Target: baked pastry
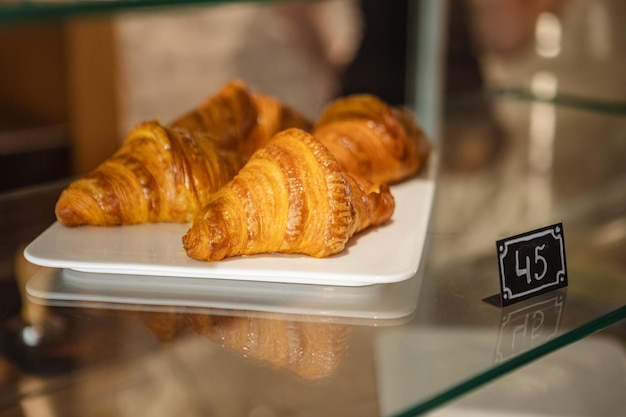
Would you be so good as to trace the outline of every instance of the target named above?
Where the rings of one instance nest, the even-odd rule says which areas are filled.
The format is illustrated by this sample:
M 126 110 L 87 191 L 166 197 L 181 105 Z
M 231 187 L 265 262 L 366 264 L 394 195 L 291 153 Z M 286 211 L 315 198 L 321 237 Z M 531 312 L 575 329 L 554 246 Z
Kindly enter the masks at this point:
M 244 164 L 246 160 L 236 152 L 219 149 L 216 143 L 184 130 L 165 127 L 156 122 L 146 122 L 138 125 L 129 132 L 122 147 L 112 156 L 86 175 L 70 184 L 61 194 L 56 204 L 55 213 L 58 221 L 67 226 L 91 225 L 105 226 L 161 222 L 190 222 L 207 201 L 210 194 L 231 180 Z
M 55 209 L 57 219 L 66 226 L 90 225 L 106 226 L 152 222 L 189 222 L 206 203 L 208 195 L 232 179 L 254 150 L 263 145 L 278 131 L 289 126 L 310 128 L 310 124 L 305 118 L 270 96 L 252 93 L 238 80 L 227 84 L 216 94 L 210 97 L 199 107 L 165 126 L 155 122 L 143 122 L 131 130 L 121 148 L 110 158 L 84 177 L 74 182 L 61 194 Z
M 173 127 L 183 129 L 198 134 L 218 143 L 221 148 L 236 150 L 241 142 L 243 142 L 256 123 L 257 113 L 249 92 L 242 83 L 234 81 L 227 84 L 216 94 L 209 97 L 196 108 L 174 120 L 169 125 Z
M 227 84 L 215 95 L 208 98 L 197 108 L 173 121 L 170 125 L 207 136 L 218 143 L 220 147 L 237 151 L 247 158 L 255 151 L 266 144 L 272 136 L 282 130 L 292 127 L 310 130 L 312 125 L 308 119 L 289 107 L 284 105 L 273 97 L 259 93 L 252 92 L 240 81 L 232 81 Z
M 363 179 L 343 172 L 332 154 L 313 136 L 299 129 L 293 128 L 278 133 L 267 145 L 256 152 L 233 180 L 211 196 L 207 204 L 198 215 L 183 239 L 183 245 L 189 257 L 207 261 L 215 261 L 234 256 L 276 252 L 281 253 L 299 253 L 317 257 L 326 257 L 342 251 L 348 239 L 356 233 L 370 226 L 377 225 L 389 220 L 396 205 L 388 186 L 375 184 Z
M 336 158 L 343 170 L 368 179 L 373 182 L 392 183 L 408 178 L 419 171 L 424 165 L 430 151 L 430 146 L 423 132 L 416 124 L 407 109 L 391 107 L 375 96 L 365 94 L 349 96 L 335 100 L 326 107 L 315 125 L 313 135 L 324 144 Z

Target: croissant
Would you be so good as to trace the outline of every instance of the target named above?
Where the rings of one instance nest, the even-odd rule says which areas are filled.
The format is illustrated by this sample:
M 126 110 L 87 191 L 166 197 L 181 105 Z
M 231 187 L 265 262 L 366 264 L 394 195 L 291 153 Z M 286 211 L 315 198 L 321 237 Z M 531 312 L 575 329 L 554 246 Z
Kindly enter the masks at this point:
M 423 132 L 415 123 L 406 109 L 391 107 L 375 96 L 365 94 L 349 96 L 335 100 L 324 109 L 313 130 L 314 136 L 324 144 L 336 158 L 343 170 L 366 178 L 373 182 L 390 183 L 398 182 L 415 174 L 424 166 L 430 151 L 430 146 Z
M 266 146 L 255 152 L 235 178 L 211 196 L 207 204 L 194 220 L 192 225 L 183 238 L 183 246 L 189 256 L 198 260 L 215 261 L 232 256 L 274 252 L 285 253 L 299 253 L 317 257 L 325 257 L 341 252 L 350 237 L 367 227 L 380 224 L 390 219 L 395 207 L 395 202 L 387 185 L 378 185 L 343 172 L 332 154 L 313 136 L 299 129 L 293 128 L 278 133 Z
M 242 81 L 230 81 L 217 94 L 206 99 L 199 107 L 171 122 L 170 126 L 180 128 L 208 136 L 211 140 L 215 140 L 222 148 L 234 150 L 248 157 L 259 148 L 265 145 L 274 134 L 289 127 L 296 127 L 306 130 L 311 130 L 311 123 L 303 116 L 271 96 L 250 92 Z
M 183 130 L 167 128 L 155 122 L 146 122 L 138 125 L 129 132 L 122 147 L 110 158 L 82 178 L 71 183 L 61 194 L 55 206 L 55 213 L 58 220 L 66 226 L 91 225 L 104 226 L 153 222 L 190 222 L 208 200 L 209 194 L 232 179 L 245 162 L 244 158 L 234 152 L 222 150 L 213 142 Z
M 240 153 L 247 157 L 249 157 L 257 150 L 266 145 L 275 134 L 283 130 L 290 128 L 298 128 L 310 132 L 312 129 L 312 124 L 309 120 L 299 113 L 291 108 L 281 103 L 276 99 L 270 96 L 258 93 L 251 93 L 252 100 L 257 110 L 257 122 L 247 139 L 238 149 Z
M 310 128 L 310 123 L 302 116 L 269 96 L 249 92 L 243 83 L 235 80 L 225 85 L 217 94 L 210 97 L 199 107 L 175 120 L 165 127 L 155 122 L 141 123 L 129 133 L 122 147 L 113 156 L 83 178 L 73 183 L 61 194 L 55 209 L 57 219 L 66 226 L 91 225 L 104 226 L 153 222 L 189 222 L 206 203 L 208 195 L 232 179 L 253 151 L 263 145 L 279 130 L 289 126 Z

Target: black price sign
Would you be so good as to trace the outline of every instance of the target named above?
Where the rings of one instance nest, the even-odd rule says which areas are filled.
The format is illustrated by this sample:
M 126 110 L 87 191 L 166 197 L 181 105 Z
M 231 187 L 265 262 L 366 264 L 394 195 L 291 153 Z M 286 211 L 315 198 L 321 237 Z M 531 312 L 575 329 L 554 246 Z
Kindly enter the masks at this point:
M 496 242 L 500 275 L 501 299 L 501 305 L 506 306 L 528 298 L 567 286 L 567 275 L 562 222 L 554 225 L 507 238 Z

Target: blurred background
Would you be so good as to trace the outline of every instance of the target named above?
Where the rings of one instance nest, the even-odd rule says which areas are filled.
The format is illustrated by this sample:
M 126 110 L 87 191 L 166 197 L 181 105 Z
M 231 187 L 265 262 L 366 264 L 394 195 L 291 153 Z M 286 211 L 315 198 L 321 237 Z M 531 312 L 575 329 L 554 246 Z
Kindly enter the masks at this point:
M 415 66 L 419 30 L 418 1 L 335 0 L 316 2 L 238 3 L 205 7 L 187 7 L 76 16 L 65 19 L 13 20 L 0 26 L 0 161 L 0 191 L 88 171 L 108 156 L 119 146 L 130 126 L 154 117 L 167 121 L 197 105 L 230 79 L 239 78 L 258 90 L 271 94 L 314 119 L 325 103 L 338 95 L 360 92 L 375 93 L 392 104 L 413 104 L 419 68 Z M 442 2 L 443 20 L 432 23 L 431 37 L 442 31 L 441 79 L 446 110 L 471 94 L 510 89 L 553 95 L 558 92 L 596 99 L 619 100 L 625 96 L 626 82 L 622 72 L 624 55 L 615 53 L 626 36 L 619 23 L 623 20 L 626 6 L 621 1 L 548 0 L 469 0 Z M 448 162 L 465 169 L 483 163 L 503 145 L 497 137 L 480 140 L 468 134 L 466 140 L 457 140 Z M 492 132 L 500 126 L 476 125 L 476 132 Z
M 192 7 L 89 15 L 60 20 L 47 19 L 23 22 L 10 22 L 0 28 L 0 54 L 2 61 L 0 88 L 0 153 L 4 175 L 21 168 L 21 176 L 1 175 L 0 188 L 4 190 L 57 177 L 86 172 L 111 154 L 120 144 L 130 127 L 142 121 L 156 118 L 167 121 L 190 110 L 231 80 L 239 77 L 252 88 L 274 95 L 312 118 L 338 90 L 338 74 L 353 56 L 359 42 L 362 23 L 356 1 L 347 1 L 266 4 L 250 2 L 203 7 Z
M 438 128 L 428 127 L 441 161 L 437 201 L 431 226 L 442 244 L 429 253 L 430 267 L 442 280 L 428 283 L 450 298 L 453 279 L 473 281 L 492 272 L 493 240 L 484 239 L 514 228 L 531 227 L 557 217 L 580 219 L 579 239 L 591 230 L 588 246 L 568 249 L 584 253 L 582 266 L 602 264 L 619 279 L 623 278 L 626 235 L 622 188 L 606 178 L 624 178 L 626 147 L 623 116 L 626 112 L 626 3 L 622 0 L 423 0 L 330 0 L 309 2 L 241 2 L 204 6 L 118 10 L 113 13 L 79 13 L 60 18 L 38 14 L 37 19 L 7 18 L 0 25 L 0 227 L 0 305 L 6 318 L 21 308 L 14 270 L 15 253 L 55 219 L 52 210 L 41 210 L 44 204 L 52 206 L 68 178 L 88 172 L 113 153 L 135 123 L 156 118 L 166 122 L 188 111 L 236 77 L 255 90 L 270 94 L 314 120 L 328 101 L 345 94 L 372 92 L 393 105 L 406 105 L 418 111 L 437 109 Z M 531 403 L 542 387 L 524 385 L 545 376 L 569 381 L 596 368 L 618 383 L 624 384 L 623 367 L 613 367 L 612 356 L 601 370 L 589 352 L 601 350 L 594 342 L 578 345 L 550 363 L 555 367 L 532 367 L 457 404 L 461 408 L 497 398 L 516 398 L 515 387 L 526 386 Z M 348 371 L 361 375 L 363 361 L 373 356 L 364 343 L 352 355 Z M 611 350 L 624 365 L 624 321 L 607 331 L 620 336 L 617 350 Z M 26 191 L 57 180 L 58 187 L 47 188 L 31 203 Z M 590 194 L 615 211 L 598 214 L 589 202 Z M 172 380 L 151 377 L 170 371 L 150 370 L 146 381 L 167 384 Z M 560 398 L 572 413 L 569 391 L 559 392 Z M 423 4 L 437 5 L 432 15 L 424 16 Z M 589 416 L 599 409 L 598 402 L 591 399 Z M 143 349 L 127 331 L 132 349 Z M 611 280 L 597 290 L 611 294 Z M 456 415 L 454 405 L 439 415 Z M 418 57 L 426 55 L 436 60 L 425 64 Z M 5 7 L 13 6 L 0 0 L 0 19 Z M 191 358 L 187 366 L 200 374 Z M 9 370 L 0 379 L 11 380 Z M 33 208 L 18 212 L 16 206 Z M 372 380 L 355 378 L 368 385 Z

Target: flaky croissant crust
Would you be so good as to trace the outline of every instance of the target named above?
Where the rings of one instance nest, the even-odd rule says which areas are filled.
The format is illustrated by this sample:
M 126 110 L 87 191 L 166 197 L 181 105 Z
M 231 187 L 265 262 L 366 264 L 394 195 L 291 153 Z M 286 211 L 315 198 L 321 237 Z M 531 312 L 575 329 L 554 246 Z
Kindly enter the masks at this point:
M 238 153 L 221 150 L 212 142 L 183 130 L 166 128 L 157 122 L 146 122 L 138 125 L 129 132 L 123 145 L 114 155 L 82 178 L 72 183 L 61 194 L 56 204 L 55 211 L 58 221 L 67 226 L 76 226 L 85 224 L 102 226 L 158 222 L 189 222 L 206 202 L 210 193 L 228 182 L 246 162 Z
M 291 126 L 310 128 L 310 123 L 302 116 L 270 96 L 250 92 L 242 81 L 234 81 L 227 84 L 216 94 L 206 99 L 200 106 L 164 127 L 153 121 L 142 123 L 131 130 L 121 148 L 110 158 L 84 177 L 71 184 L 61 195 L 55 209 L 58 221 L 67 226 L 90 225 L 106 226 L 152 222 L 189 222 L 206 203 L 209 195 L 230 180 L 254 151 L 265 144 L 278 131 Z
M 274 252 L 285 253 L 301 253 L 316 257 L 330 256 L 343 250 L 348 239 L 357 232 L 367 227 L 385 222 L 392 216 L 395 203 L 387 185 L 374 185 L 362 178 L 356 178 L 344 172 L 328 149 L 312 136 L 302 130 L 293 128 L 280 132 L 266 146 L 255 153 L 232 181 L 211 196 L 208 203 L 195 219 L 192 226 L 183 238 L 183 246 L 190 257 L 201 260 L 214 261 L 232 256 Z
M 268 95 L 250 91 L 244 83 L 237 79 L 226 84 L 219 93 L 206 99 L 201 105 L 173 121 L 171 126 L 185 129 L 200 135 L 205 135 L 217 142 L 220 147 L 239 152 L 243 157 L 248 158 L 258 149 L 264 146 L 276 133 L 287 128 L 295 127 L 305 130 L 311 130 L 312 124 L 305 117 L 276 99 Z
M 326 107 L 314 127 L 313 134 L 331 151 L 345 171 L 364 177 L 373 182 L 392 183 L 406 179 L 419 171 L 424 165 L 430 151 L 430 146 L 424 134 L 416 124 L 406 109 L 391 107 L 376 97 L 368 94 L 359 94 L 336 99 Z

